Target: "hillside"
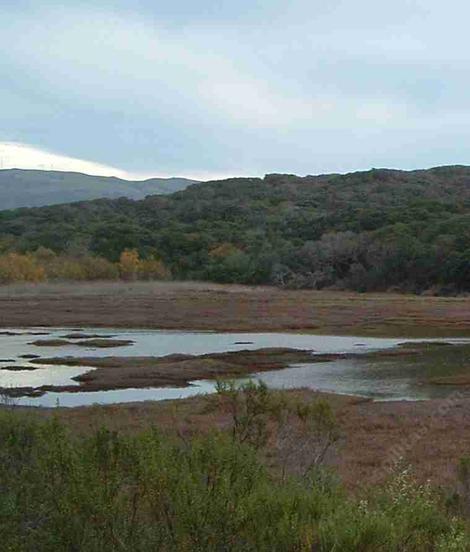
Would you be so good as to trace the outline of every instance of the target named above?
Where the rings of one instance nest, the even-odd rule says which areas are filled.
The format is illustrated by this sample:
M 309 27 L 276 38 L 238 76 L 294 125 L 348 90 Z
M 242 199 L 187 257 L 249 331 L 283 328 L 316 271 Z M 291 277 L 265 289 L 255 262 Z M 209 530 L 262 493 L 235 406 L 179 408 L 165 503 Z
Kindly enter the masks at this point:
M 447 294 L 470 289 L 470 168 L 458 166 L 408 172 L 382 169 L 348 174 L 299 177 L 288 175 L 268 175 L 264 178 L 241 178 L 197 184 L 170 196 L 154 196 L 138 201 L 127 199 L 101 200 L 33 209 L 0 212 L 0 237 L 4 250 L 33 251 L 41 246 L 63 253 L 86 249 L 93 254 L 116 261 L 124 248 L 136 248 L 142 257 L 160 256 L 176 278 L 202 279 L 223 282 L 260 283 L 319 289 L 333 287 L 364 291 L 397 288 L 418 293 L 431 288 Z
M 34 207 L 103 198 L 114 198 L 125 197 L 133 199 L 142 199 L 149 194 L 167 194 L 184 189 L 197 181 L 180 178 L 154 178 L 142 181 L 128 181 L 113 177 L 94 176 L 72 172 L 32 170 L 14 169 L 0 170 L 0 209 L 12 209 L 20 207 Z

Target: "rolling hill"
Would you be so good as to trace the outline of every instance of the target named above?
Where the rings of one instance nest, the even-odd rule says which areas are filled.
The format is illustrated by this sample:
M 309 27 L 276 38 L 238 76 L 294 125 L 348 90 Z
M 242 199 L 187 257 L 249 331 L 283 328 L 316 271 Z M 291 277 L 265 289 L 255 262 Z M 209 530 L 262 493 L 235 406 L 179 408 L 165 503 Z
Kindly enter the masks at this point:
M 142 199 L 148 195 L 173 193 L 184 189 L 197 181 L 181 178 L 156 178 L 140 181 L 129 181 L 113 177 L 94 176 L 73 172 L 13 169 L 2 169 L 0 173 L 0 210 L 22 207 L 35 207 L 103 198 L 113 198 L 126 197 L 132 199 Z
M 85 247 L 89 254 L 117 261 L 125 248 L 136 249 L 142 258 L 160 257 L 176 278 L 184 278 L 254 284 L 276 284 L 284 287 L 335 288 L 363 291 L 394 289 L 419 292 L 435 289 L 444 294 L 470 290 L 470 167 L 455 166 L 415 171 L 376 169 L 364 172 L 301 177 L 275 173 L 261 178 L 238 178 L 196 184 L 174 194 L 150 196 L 142 200 L 120 199 L 104 199 L 47 207 L 0 212 L 0 251 L 34 251 L 42 246 L 64 255 Z

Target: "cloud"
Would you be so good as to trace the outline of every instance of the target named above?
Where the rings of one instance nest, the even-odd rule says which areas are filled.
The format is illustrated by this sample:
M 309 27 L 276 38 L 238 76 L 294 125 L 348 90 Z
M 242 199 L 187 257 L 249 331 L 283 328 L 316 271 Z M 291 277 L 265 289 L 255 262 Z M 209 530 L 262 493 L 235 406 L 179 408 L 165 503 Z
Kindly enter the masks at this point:
M 95 175 L 106 176 L 116 176 L 122 178 L 127 178 L 130 176 L 124 171 L 97 163 L 69 157 L 35 148 L 25 144 L 0 142 L 0 169 L 7 169 L 19 168 L 26 169 L 51 170 L 78 172 Z
M 127 180 L 143 180 L 154 177 L 167 178 L 175 175 L 168 173 L 135 173 L 91 161 L 74 158 L 44 150 L 26 144 L 16 143 L 0 142 L 0 169 L 13 169 L 18 168 L 25 169 L 76 172 L 100 176 L 113 176 Z M 209 171 L 203 171 L 187 173 L 183 170 L 178 176 L 204 181 L 206 180 L 225 179 L 235 175 L 231 173 L 216 173 Z M 251 176 L 240 171 L 236 176 Z
M 200 30 L 170 33 L 163 29 L 146 24 L 134 17 L 127 20 L 97 12 L 90 20 L 90 14 L 74 11 L 60 15 L 60 26 L 46 29 L 35 20 L 23 22 L 29 29 L 27 34 L 21 32 L 20 26 L 10 26 L 10 37 L 3 36 L 10 44 L 6 55 L 24 67 L 37 94 L 49 97 L 65 98 L 82 106 L 107 111 L 146 112 L 182 125 L 189 119 L 199 122 L 209 115 L 216 124 L 249 125 L 255 128 L 285 128 L 315 124 L 336 126 L 339 119 L 343 126 L 355 122 L 356 118 L 367 120 L 363 113 L 377 111 L 378 103 L 385 107 L 381 113 L 397 111 L 394 98 L 369 98 L 366 94 L 349 94 L 340 90 L 322 90 L 321 86 L 291 86 L 277 79 L 262 78 L 257 67 L 240 67 L 232 44 L 223 43 L 219 51 L 211 45 L 220 39 L 218 32 L 201 34 Z M 376 122 L 384 122 L 387 118 L 379 116 Z M 49 13 L 47 18 L 54 21 L 53 13 Z M 329 38 L 330 42 L 337 43 L 333 36 Z
M 2 86 L 0 90 L 0 141 L 32 144 L 39 149 L 62 152 L 69 157 L 86 159 L 130 173 L 203 175 L 254 174 L 278 171 L 306 173 L 356 169 L 382 165 L 404 167 L 466 161 L 465 142 L 470 139 L 468 86 L 470 82 L 465 22 L 470 13 L 470 5 L 454 1 L 455 9 L 436 0 L 399 0 L 391 4 L 369 0 L 318 2 L 303 0 L 242 0 L 236 3 L 222 0 L 178 1 L 156 4 L 148 0 L 105 0 L 96 4 L 82 0 L 61 5 L 51 0 L 6 2 L 0 27 Z

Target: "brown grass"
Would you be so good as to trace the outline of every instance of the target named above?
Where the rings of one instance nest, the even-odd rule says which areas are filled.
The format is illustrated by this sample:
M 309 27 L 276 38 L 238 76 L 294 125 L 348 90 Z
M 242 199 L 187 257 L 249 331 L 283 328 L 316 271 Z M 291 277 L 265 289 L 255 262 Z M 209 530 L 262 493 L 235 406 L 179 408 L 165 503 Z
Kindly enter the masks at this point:
M 386 481 L 390 473 L 390 462 L 402 456 L 404 461 L 412 466 L 419 480 L 423 482 L 429 479 L 435 485 L 450 486 L 455 480 L 455 470 L 460 457 L 470 453 L 470 399 L 452 401 L 436 400 L 417 402 L 374 402 L 364 399 L 334 395 L 327 395 L 338 417 L 342 435 L 338 448 L 330 461 L 338 471 L 343 481 L 352 490 Z M 34 416 L 47 417 L 55 414 L 77 434 L 87 434 L 103 426 L 126 433 L 133 433 L 145 428 L 156 427 L 168 434 L 178 433 L 186 436 L 216 428 L 223 429 L 229 425 L 229 415 L 225 410 L 207 411 L 207 397 L 195 397 L 184 400 L 73 408 L 41 409 L 29 409 Z M 309 398 L 319 397 L 318 393 L 308 390 L 284 391 L 289 394 Z
M 95 369 L 72 379 L 80 382 L 80 386 L 72 385 L 61 386 L 47 385 L 38 388 L 24 387 L 0 388 L 0 392 L 8 396 L 40 395 L 47 391 L 64 392 L 96 391 L 116 389 L 159 387 L 182 387 L 188 385 L 194 380 L 245 376 L 255 372 L 283 369 L 293 363 L 312 362 L 322 362 L 336 357 L 332 355 L 320 355 L 312 357 L 311 352 L 285 348 L 270 348 L 253 351 L 241 351 L 209 354 L 197 356 L 176 354 L 160 357 L 73 357 L 43 358 L 32 360 L 35 365 L 57 365 L 95 367 Z
M 134 342 L 130 340 L 110 340 L 107 338 L 94 338 L 92 339 L 81 339 L 75 342 L 64 339 L 47 339 L 37 340 L 30 343 L 32 345 L 40 347 L 53 347 L 76 346 L 81 347 L 104 348 L 112 348 L 132 345 Z
M 253 287 L 186 282 L 104 282 L 96 283 L 17 285 L 0 287 L 0 327 L 63 326 L 75 328 L 79 326 L 208 330 L 231 331 L 298 331 L 329 334 L 414 337 L 470 335 L 470 298 L 451 298 L 388 294 L 363 294 L 344 292 L 299 290 L 287 291 L 269 287 Z

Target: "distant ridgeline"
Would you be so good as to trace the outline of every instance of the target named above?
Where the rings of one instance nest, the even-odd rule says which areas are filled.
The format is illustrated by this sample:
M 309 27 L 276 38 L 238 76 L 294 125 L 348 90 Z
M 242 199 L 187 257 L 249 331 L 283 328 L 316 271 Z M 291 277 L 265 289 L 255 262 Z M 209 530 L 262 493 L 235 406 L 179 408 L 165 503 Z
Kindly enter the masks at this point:
M 299 177 L 291 175 L 268 175 L 264 178 L 239 178 L 193 185 L 182 191 L 166 196 L 153 196 L 137 201 L 129 199 L 102 199 L 72 204 L 0 212 L 0 252 L 34 252 L 40 247 L 73 258 L 96 256 L 117 263 L 124 249 L 137 252 L 141 260 L 158 260 L 174 278 L 196 279 L 253 284 L 270 284 L 294 288 L 332 288 L 364 291 L 398 289 L 407 291 L 451 294 L 470 291 L 470 168 L 457 166 L 416 171 L 374 170 L 349 174 Z
M 0 209 L 12 209 L 20 207 L 34 207 L 103 198 L 113 198 L 126 197 L 132 199 L 142 199 L 148 195 L 155 194 L 168 194 L 184 189 L 197 181 L 180 178 L 156 178 L 140 181 L 129 181 L 113 177 L 94 176 L 72 172 L 13 169 L 0 170 Z

